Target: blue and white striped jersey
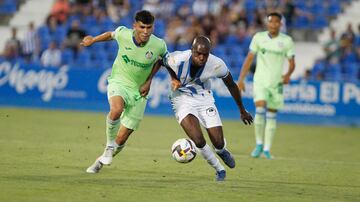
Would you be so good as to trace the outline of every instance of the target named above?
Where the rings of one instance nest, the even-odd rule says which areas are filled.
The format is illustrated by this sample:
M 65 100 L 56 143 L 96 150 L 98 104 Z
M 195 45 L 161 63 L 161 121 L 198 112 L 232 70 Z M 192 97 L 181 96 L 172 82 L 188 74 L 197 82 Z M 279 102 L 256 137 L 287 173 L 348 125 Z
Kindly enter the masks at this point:
M 176 51 L 169 54 L 164 59 L 164 64 L 171 68 L 176 74 L 182 85 L 178 90 L 178 91 L 192 95 L 197 95 L 195 94 L 203 95 L 211 93 L 211 78 L 224 78 L 229 74 L 229 70 L 223 60 L 218 57 L 214 55 L 210 54 L 207 61 L 203 67 L 197 72 L 193 79 L 190 75 L 190 69 L 192 60 L 191 55 L 191 50 L 184 51 Z

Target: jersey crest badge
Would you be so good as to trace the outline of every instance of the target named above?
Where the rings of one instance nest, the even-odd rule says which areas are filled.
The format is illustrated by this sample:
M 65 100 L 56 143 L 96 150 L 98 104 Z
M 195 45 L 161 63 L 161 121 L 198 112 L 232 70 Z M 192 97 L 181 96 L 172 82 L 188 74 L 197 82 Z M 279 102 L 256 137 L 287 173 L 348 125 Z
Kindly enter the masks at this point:
M 146 58 L 150 60 L 153 56 L 153 52 L 151 51 L 147 51 L 145 55 Z
M 278 42 L 278 46 L 281 48 L 283 48 L 284 47 L 284 43 L 282 42 Z

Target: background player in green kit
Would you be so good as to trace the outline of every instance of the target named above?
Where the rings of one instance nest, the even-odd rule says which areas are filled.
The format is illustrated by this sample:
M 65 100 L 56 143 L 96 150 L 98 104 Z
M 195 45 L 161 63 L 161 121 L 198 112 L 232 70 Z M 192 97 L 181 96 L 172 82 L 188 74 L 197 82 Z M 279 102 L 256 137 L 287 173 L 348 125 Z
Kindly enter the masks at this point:
M 260 156 L 262 152 L 267 159 L 271 159 L 270 149 L 276 130 L 276 116 L 277 110 L 281 109 L 284 103 L 283 96 L 283 84 L 289 84 L 290 77 L 295 68 L 294 51 L 294 47 L 292 38 L 286 34 L 280 33 L 282 15 L 278 13 L 270 13 L 267 17 L 267 31 L 259 32 L 255 34 L 250 45 L 250 50 L 246 58 L 241 71 L 238 83 L 239 89 L 245 91 L 244 80 L 256 55 L 257 62 L 254 77 L 254 84 L 253 88 L 254 96 L 254 100 L 256 108 L 256 113 L 254 122 L 255 128 L 255 132 L 256 146 L 251 155 L 256 158 Z M 289 62 L 289 69 L 285 75 L 282 75 L 285 58 L 287 58 Z
M 158 59 L 164 57 L 167 53 L 165 41 L 152 35 L 154 27 L 154 16 L 149 12 L 144 10 L 136 13 L 135 17 L 135 21 L 132 29 L 121 26 L 112 32 L 106 32 L 95 37 L 87 36 L 83 39 L 81 45 L 85 46 L 89 46 L 96 42 L 111 40 L 116 40 L 118 44 L 119 48 L 117 55 L 112 67 L 111 75 L 108 79 L 108 98 L 110 107 L 110 111 L 107 117 L 106 124 L 106 128 L 107 144 L 104 152 L 86 171 L 89 173 L 98 173 L 103 165 L 110 165 L 112 161 L 112 157 L 122 150 L 128 138 L 133 131 L 137 129 L 142 119 L 147 101 L 146 98 L 140 95 L 139 88 L 145 81 L 151 72 L 153 66 Z

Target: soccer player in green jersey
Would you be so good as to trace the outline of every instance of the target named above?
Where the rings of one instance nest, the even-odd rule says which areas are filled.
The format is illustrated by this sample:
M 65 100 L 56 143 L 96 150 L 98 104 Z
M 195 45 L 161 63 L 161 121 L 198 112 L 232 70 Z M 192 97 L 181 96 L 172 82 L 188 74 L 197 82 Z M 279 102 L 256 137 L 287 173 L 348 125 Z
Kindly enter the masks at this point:
M 116 40 L 119 47 L 116 58 L 113 64 L 111 74 L 108 80 L 107 94 L 110 107 L 110 111 L 107 116 L 106 123 L 106 131 L 107 141 L 105 151 L 86 171 L 89 173 L 98 173 L 104 165 L 110 165 L 114 156 L 123 149 L 128 138 L 132 132 L 138 128 L 143 116 L 147 101 L 145 97 L 141 96 L 139 90 L 140 86 L 145 82 L 152 70 L 152 67 L 159 58 L 163 58 L 167 53 L 167 49 L 165 41 L 153 35 L 154 23 L 154 16 L 148 11 L 143 10 L 136 13 L 132 30 L 123 26 L 118 27 L 115 31 L 104 33 L 94 37 L 90 36 L 86 36 L 80 45 L 89 46 L 97 42 L 112 40 Z
M 255 33 L 250 45 L 250 50 L 244 62 L 239 78 L 238 85 L 241 90 L 245 91 L 244 80 L 256 55 L 257 62 L 254 76 L 253 87 L 254 100 L 256 108 L 256 113 L 254 122 L 255 128 L 256 147 L 251 154 L 253 158 L 257 158 L 263 153 L 267 159 L 272 159 L 270 152 L 270 150 L 276 129 L 276 114 L 278 110 L 282 108 L 284 103 L 283 94 L 283 84 L 289 84 L 290 77 L 295 68 L 294 51 L 294 47 L 292 38 L 286 34 L 280 33 L 281 21 L 282 17 L 280 13 L 270 13 L 267 17 L 267 31 Z M 285 75 L 282 75 L 284 62 L 287 58 L 289 62 L 289 69 Z

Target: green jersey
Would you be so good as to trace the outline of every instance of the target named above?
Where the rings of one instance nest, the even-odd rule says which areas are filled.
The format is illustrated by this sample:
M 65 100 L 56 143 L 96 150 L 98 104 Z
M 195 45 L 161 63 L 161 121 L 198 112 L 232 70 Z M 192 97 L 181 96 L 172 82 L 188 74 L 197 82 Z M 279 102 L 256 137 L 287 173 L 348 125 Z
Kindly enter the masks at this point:
M 294 48 L 293 41 L 291 37 L 285 34 L 281 33 L 275 38 L 271 38 L 271 37 L 267 30 L 263 32 L 259 32 L 255 34 L 251 42 L 250 47 L 251 52 L 257 55 L 256 57 L 257 61 L 255 74 L 254 77 L 254 83 L 261 83 L 265 87 L 276 87 L 282 79 L 282 74 L 283 70 L 284 62 L 286 58 L 290 59 L 290 58 L 294 57 Z
M 138 91 L 140 86 L 143 84 L 151 72 L 153 66 L 157 59 L 162 58 L 167 54 L 167 50 L 166 43 L 161 39 L 153 35 L 151 35 L 148 42 L 143 46 L 137 46 L 134 36 L 134 29 L 129 29 L 123 26 L 119 26 L 113 33 L 113 37 L 117 42 L 119 47 L 118 51 L 117 56 L 113 64 L 112 69 L 111 75 L 108 80 L 110 82 L 117 82 L 124 86 L 134 90 Z

